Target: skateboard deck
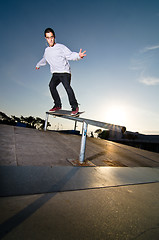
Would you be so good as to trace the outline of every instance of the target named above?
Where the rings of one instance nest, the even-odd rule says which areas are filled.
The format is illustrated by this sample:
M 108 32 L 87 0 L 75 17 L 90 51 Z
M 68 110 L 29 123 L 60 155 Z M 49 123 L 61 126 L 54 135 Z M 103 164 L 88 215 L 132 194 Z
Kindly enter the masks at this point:
M 81 115 L 79 114 L 85 113 L 83 112 L 85 111 L 81 112 L 76 113 L 78 114 L 72 115 L 71 114 L 72 111 L 68 110 L 56 110 L 58 111 L 50 112 L 52 111 L 48 112 L 48 113 L 52 115 L 59 116 L 68 116 L 77 117 Z

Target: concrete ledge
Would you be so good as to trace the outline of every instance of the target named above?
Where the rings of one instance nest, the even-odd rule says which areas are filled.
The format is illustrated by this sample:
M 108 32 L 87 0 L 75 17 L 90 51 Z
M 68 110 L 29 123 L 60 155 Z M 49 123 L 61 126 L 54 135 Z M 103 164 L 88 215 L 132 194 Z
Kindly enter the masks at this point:
M 9 166 L 2 166 L 0 169 L 0 196 L 8 196 L 25 195 L 56 192 L 70 191 L 90 189 L 99 188 L 121 186 L 133 184 L 137 184 L 152 183 L 159 182 L 159 168 L 139 167 L 126 167 L 121 168 L 117 167 L 58 167 L 60 166 L 50 167 L 20 166 L 21 167 Z

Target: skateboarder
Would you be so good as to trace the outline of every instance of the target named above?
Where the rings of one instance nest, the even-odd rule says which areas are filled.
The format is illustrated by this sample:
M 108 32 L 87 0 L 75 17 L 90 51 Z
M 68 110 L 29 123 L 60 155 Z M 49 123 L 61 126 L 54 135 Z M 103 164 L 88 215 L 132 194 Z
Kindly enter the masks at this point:
M 50 70 L 52 74 L 52 76 L 51 80 L 49 84 L 50 91 L 53 98 L 54 102 L 55 105 L 49 111 L 53 112 L 58 110 L 62 108 L 61 100 L 59 95 L 57 89 L 56 89 L 59 84 L 62 83 L 68 95 L 70 106 L 71 104 L 72 110 L 72 115 L 76 114 L 79 110 L 77 101 L 73 90 L 71 86 L 70 87 L 71 79 L 71 71 L 69 63 L 69 60 L 77 60 L 82 59 L 85 55 L 86 57 L 86 51 L 81 52 L 83 51 L 80 49 L 79 53 L 75 52 L 71 52 L 65 45 L 61 44 L 55 42 L 55 33 L 53 29 L 49 28 L 48 28 L 44 31 L 44 35 L 46 40 L 49 45 L 45 50 L 43 58 L 37 63 L 36 68 L 37 69 L 38 69 L 42 66 L 46 65 L 47 62 L 50 66 Z

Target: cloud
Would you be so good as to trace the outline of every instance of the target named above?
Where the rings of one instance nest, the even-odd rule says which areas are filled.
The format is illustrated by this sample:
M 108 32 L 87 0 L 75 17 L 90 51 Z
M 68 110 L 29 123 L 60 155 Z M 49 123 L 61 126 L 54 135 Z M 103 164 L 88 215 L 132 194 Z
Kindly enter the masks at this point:
M 142 52 L 146 52 L 154 50 L 159 49 L 159 45 L 155 45 L 153 46 L 145 47 L 142 51 Z
M 143 84 L 149 86 L 154 86 L 159 85 L 159 73 L 158 69 L 159 57 L 159 45 L 152 45 L 144 48 L 138 52 L 136 53 L 131 61 L 131 69 L 136 71 L 139 75 L 137 78 L 138 81 Z
M 139 81 L 144 84 L 150 86 L 158 85 L 159 83 L 159 78 L 151 77 L 142 77 Z

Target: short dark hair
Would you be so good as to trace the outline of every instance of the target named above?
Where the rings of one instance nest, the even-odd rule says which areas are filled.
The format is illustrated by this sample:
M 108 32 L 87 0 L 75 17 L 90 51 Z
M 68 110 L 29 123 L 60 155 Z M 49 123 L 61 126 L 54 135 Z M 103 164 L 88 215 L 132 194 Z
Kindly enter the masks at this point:
M 49 32 L 53 33 L 54 39 L 55 37 L 55 33 L 53 29 L 51 28 L 46 28 L 44 32 L 44 36 L 46 37 L 46 33 L 51 33 Z

